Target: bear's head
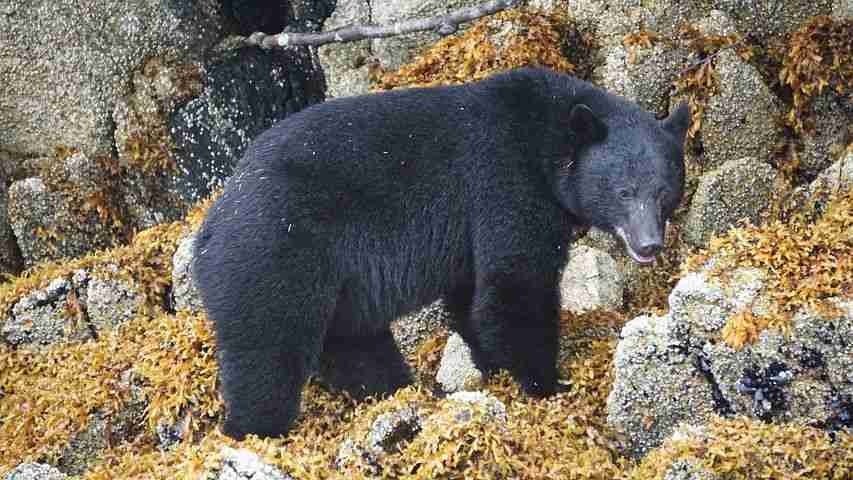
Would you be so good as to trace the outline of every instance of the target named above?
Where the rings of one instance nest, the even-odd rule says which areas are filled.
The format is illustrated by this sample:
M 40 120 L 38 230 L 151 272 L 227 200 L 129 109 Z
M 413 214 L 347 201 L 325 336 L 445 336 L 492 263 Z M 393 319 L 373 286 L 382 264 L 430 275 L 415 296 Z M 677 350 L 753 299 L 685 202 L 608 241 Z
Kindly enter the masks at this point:
M 665 226 L 682 198 L 684 186 L 684 141 L 690 118 L 688 104 L 682 104 L 665 119 L 661 120 L 627 102 L 618 101 L 602 108 L 594 102 L 574 104 L 568 113 L 567 126 L 571 133 L 573 146 L 571 155 L 563 158 L 556 185 L 557 194 L 564 208 L 580 221 L 608 232 L 621 238 L 630 257 L 638 263 L 651 263 L 664 245 Z

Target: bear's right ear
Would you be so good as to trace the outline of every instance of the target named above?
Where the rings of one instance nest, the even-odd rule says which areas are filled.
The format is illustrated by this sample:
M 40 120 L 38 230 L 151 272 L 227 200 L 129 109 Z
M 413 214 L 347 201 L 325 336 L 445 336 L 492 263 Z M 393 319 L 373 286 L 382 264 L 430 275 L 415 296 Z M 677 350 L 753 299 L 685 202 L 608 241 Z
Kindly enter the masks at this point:
M 569 127 L 577 136 L 581 143 L 594 143 L 603 140 L 607 134 L 607 127 L 593 112 L 587 105 L 580 103 L 572 107 L 569 116 Z

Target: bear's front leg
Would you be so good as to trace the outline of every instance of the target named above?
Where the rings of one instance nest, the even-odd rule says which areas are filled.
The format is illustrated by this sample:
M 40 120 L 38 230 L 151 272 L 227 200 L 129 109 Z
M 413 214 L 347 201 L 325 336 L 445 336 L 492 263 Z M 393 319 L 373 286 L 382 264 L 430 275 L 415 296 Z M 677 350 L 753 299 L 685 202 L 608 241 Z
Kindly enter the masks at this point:
M 557 361 L 559 337 L 559 300 L 556 284 L 549 281 L 557 274 L 535 275 L 523 274 L 509 270 L 501 273 L 490 273 L 479 278 L 471 315 L 471 329 L 478 341 L 477 349 L 480 362 L 490 369 L 506 368 L 529 394 L 542 396 L 554 393 L 558 385 Z
M 307 379 L 309 370 L 309 357 L 305 353 L 289 351 L 279 345 L 249 349 L 221 349 L 219 353 L 220 377 L 222 383 L 221 390 L 226 407 L 226 416 L 223 428 L 224 433 L 235 439 L 242 439 L 248 434 L 256 434 L 262 437 L 274 437 L 286 434 L 299 413 L 302 389 Z

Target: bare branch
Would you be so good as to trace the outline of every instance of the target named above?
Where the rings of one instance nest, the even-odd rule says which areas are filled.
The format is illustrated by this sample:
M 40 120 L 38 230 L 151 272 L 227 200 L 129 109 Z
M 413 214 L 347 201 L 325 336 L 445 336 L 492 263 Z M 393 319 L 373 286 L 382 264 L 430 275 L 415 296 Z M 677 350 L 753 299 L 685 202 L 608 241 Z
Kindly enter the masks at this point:
M 338 43 L 351 42 L 366 39 L 391 37 L 415 32 L 432 30 L 441 35 L 448 35 L 457 31 L 460 24 L 505 10 L 520 4 L 522 0 L 490 0 L 478 6 L 459 9 L 444 15 L 423 19 L 416 19 L 398 22 L 390 25 L 354 25 L 326 32 L 312 33 L 282 33 L 270 35 L 260 32 L 253 33 L 245 39 L 246 43 L 266 49 L 277 47 L 300 46 L 317 46 L 329 43 Z

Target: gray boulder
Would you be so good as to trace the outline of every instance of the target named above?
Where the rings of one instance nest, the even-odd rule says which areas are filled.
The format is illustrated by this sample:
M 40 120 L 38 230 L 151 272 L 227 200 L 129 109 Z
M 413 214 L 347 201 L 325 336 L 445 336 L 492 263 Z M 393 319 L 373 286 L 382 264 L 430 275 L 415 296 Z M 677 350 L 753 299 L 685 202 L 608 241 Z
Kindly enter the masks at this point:
M 134 318 L 140 310 L 144 298 L 134 285 L 130 285 L 121 280 L 111 278 L 107 279 L 91 276 L 86 270 L 78 270 L 69 278 L 55 278 L 47 287 L 30 292 L 15 303 L 1 330 L 3 339 L 8 343 L 23 348 L 40 349 L 62 341 L 85 341 Z M 114 272 L 118 267 L 112 266 Z
M 636 102 L 649 111 L 662 115 L 666 114 L 673 82 L 677 79 L 680 73 L 687 65 L 689 52 L 682 49 L 673 49 L 659 43 L 649 48 L 635 48 L 633 60 L 629 48 L 619 44 L 606 49 L 604 65 L 595 72 L 599 85 L 613 93 L 621 95 Z
M 12 183 L 9 190 L 8 203 L 8 217 L 27 268 L 44 261 L 80 256 L 93 250 L 110 246 L 114 240 L 114 233 L 110 224 L 93 209 L 83 213 L 79 209 L 87 194 L 97 190 L 86 191 L 87 182 L 73 183 L 79 193 L 71 194 L 47 185 L 41 178 L 34 177 Z M 96 167 L 84 156 L 80 154 L 67 158 L 62 165 L 67 182 L 76 182 L 84 178 L 97 181 L 99 174 L 88 177 L 83 173 Z
M 148 60 L 130 76 L 131 93 L 118 99 L 112 114 L 115 125 L 114 138 L 118 161 L 124 167 L 122 193 L 128 208 L 128 214 L 139 229 L 178 219 L 184 215 L 187 207 L 176 192 L 174 162 L 171 137 L 167 128 L 168 115 L 181 105 L 201 94 L 203 88 L 202 67 L 199 62 L 172 60 L 154 56 Z
M 374 421 L 367 435 L 366 442 L 367 449 L 374 455 L 378 457 L 390 453 L 396 453 L 399 449 L 399 444 L 404 441 L 410 441 L 421 431 L 422 416 L 414 405 L 405 408 L 379 415 Z
M 608 422 L 619 430 L 627 434 L 629 451 L 633 454 L 640 456 L 662 443 L 678 424 L 686 421 L 704 423 L 715 413 L 714 392 L 701 370 L 694 365 L 695 358 L 686 351 L 678 338 L 672 335 L 672 318 L 667 316 L 659 317 L 642 316 L 631 321 L 624 327 L 614 358 L 615 382 L 607 400 Z
M 372 21 L 382 25 L 386 25 L 406 20 L 431 17 L 448 13 L 459 8 L 478 5 L 482 2 L 476 0 L 386 0 L 388 1 L 370 3 Z M 422 32 L 403 36 L 372 40 L 371 50 L 384 69 L 389 70 L 395 70 L 409 62 L 426 47 L 440 39 L 439 34 L 428 32 Z
M 841 193 L 853 189 L 853 151 L 848 151 L 843 157 L 824 170 L 807 188 L 810 200 L 816 200 L 820 198 L 826 198 L 831 195 Z
M 837 308 L 819 312 L 804 309 L 793 316 L 789 336 L 770 328 L 760 332 L 754 340 L 734 347 L 721 340 L 723 329 L 733 316 L 747 312 L 754 316 L 769 315 L 771 303 L 766 293 L 765 276 L 759 270 L 742 268 L 727 272 L 725 287 L 707 273 L 713 261 L 702 270 L 685 275 L 669 296 L 670 312 L 662 317 L 640 317 L 626 324 L 616 353 L 614 386 L 608 399 L 608 422 L 627 435 L 630 453 L 641 454 L 656 446 L 673 431 L 679 420 L 700 426 L 713 414 L 747 416 L 769 422 L 841 428 L 845 425 L 849 400 L 853 394 L 853 371 L 848 339 L 853 335 L 853 301 L 840 299 L 834 302 Z
M 83 2 L 75 0 L 11 0 L 5 1 L 0 21 L 0 78 L 0 128 L 3 132 L 3 148 L 20 157 L 48 156 L 56 145 L 79 147 L 85 154 L 108 153 L 112 150 L 112 113 L 114 104 L 124 91 L 129 73 L 140 66 L 144 59 L 153 56 L 198 57 L 222 33 L 222 21 L 216 1 L 175 2 L 171 0 L 95 0 Z
M 245 449 L 235 449 L 230 447 L 224 446 L 221 451 L 221 466 L 216 476 L 216 480 L 294 480 L 288 475 L 287 475 L 277 468 L 264 462 L 262 458 L 255 453 Z
M 19 273 L 23 268 L 23 260 L 20 249 L 15 238 L 14 233 L 9 222 L 7 207 L 8 190 L 4 178 L 0 175 L 0 274 L 7 274 L 14 275 Z
M 812 17 L 820 15 L 829 15 L 832 11 L 832 0 L 795 0 L 777 1 L 755 0 L 718 0 L 714 2 L 715 7 L 729 14 L 735 21 L 741 34 L 750 36 L 759 40 L 765 40 L 772 36 L 796 30 L 803 22 Z
M 70 280 L 63 278 L 56 278 L 46 288 L 37 290 L 25 296 L 13 305 L 11 314 L 1 328 L 3 339 L 9 344 L 21 347 L 39 349 L 64 340 L 78 341 L 92 338 L 93 334 L 83 312 L 79 312 L 79 302 L 74 301 L 80 297 Z M 78 311 L 78 315 L 68 315 L 68 311 Z
M 839 96 L 832 92 L 826 92 L 814 100 L 812 107 L 815 122 L 813 130 L 804 134 L 802 139 L 803 149 L 800 158 L 800 170 L 807 175 L 813 177 L 828 167 L 834 160 L 833 152 L 846 147 L 848 139 L 853 138 L 853 104 L 850 97 Z
M 398 347 L 405 357 L 415 353 L 424 340 L 428 339 L 445 330 L 451 315 L 447 308 L 441 299 L 415 312 L 401 317 L 393 321 L 390 328 Z
M 436 378 L 437 382 L 445 392 L 457 392 L 467 390 L 474 390 L 482 386 L 484 379 L 483 373 L 477 367 L 473 358 L 473 353 L 460 335 L 453 333 L 448 339 L 443 352 Z
M 749 157 L 728 161 L 715 170 L 709 172 L 701 177 L 684 223 L 684 238 L 693 246 L 705 246 L 712 236 L 719 235 L 736 226 L 739 221 L 746 219 L 756 224 L 760 223 L 762 213 L 770 206 L 775 189 L 774 185 L 779 175 L 770 165 Z
M 371 83 L 370 76 L 372 68 L 393 71 L 413 60 L 415 56 L 441 38 L 438 34 L 430 32 L 420 32 L 401 36 L 340 44 L 329 44 L 319 48 L 319 57 L 325 73 L 328 87 L 327 94 L 332 97 L 341 97 L 368 93 Z M 323 28 L 327 31 L 354 24 L 372 23 L 386 25 L 413 19 L 426 18 L 444 14 L 456 9 L 479 4 L 478 0 L 428 0 L 424 1 L 400 0 L 391 0 L 384 2 L 371 2 L 364 0 L 339 0 L 334 11 L 324 24 Z
M 326 94 L 330 97 L 341 97 L 359 95 L 368 93 L 370 86 L 370 63 L 375 62 L 371 47 L 371 39 L 362 41 L 339 44 L 329 44 L 318 47 L 319 60 L 324 72 L 327 84 Z M 350 25 L 371 23 L 371 4 L 366 0 L 339 0 L 333 13 L 325 22 L 323 26 L 324 31 L 332 30 Z
M 585 246 L 575 246 L 570 250 L 568 263 L 564 269 L 560 283 L 561 307 L 577 314 L 597 309 L 616 311 L 622 309 L 625 283 L 616 261 L 604 251 Z
M 194 313 L 203 312 L 204 308 L 200 295 L 194 283 L 191 271 L 192 262 L 195 246 L 196 233 L 192 233 L 179 241 L 178 246 L 172 260 L 172 285 L 173 305 L 176 310 L 182 309 L 186 309 Z
M 113 445 L 122 443 L 131 439 L 142 432 L 145 421 L 146 402 L 136 399 L 125 405 L 117 412 L 112 413 L 96 412 L 90 415 L 88 423 L 84 429 L 73 436 L 62 450 L 57 465 L 60 470 L 70 475 L 83 475 L 93 463 L 97 461 L 99 453 Z
M 637 0 L 567 0 L 566 5 L 569 13 L 578 20 L 594 29 L 601 44 L 605 47 L 619 45 L 625 35 L 645 30 L 657 32 L 665 36 L 671 36 L 683 22 L 703 16 L 709 11 L 707 2 L 700 0 L 646 2 Z
M 853 17 L 853 0 L 833 0 L 833 16 L 836 18 L 841 19 Z
M 685 460 L 675 460 L 664 475 L 663 480 L 718 480 L 719 476 L 715 475 L 704 468 L 698 463 Z
M 35 463 L 27 463 L 19 465 L 4 475 L 4 480 L 65 480 L 67 476 L 55 468 L 47 464 Z
M 778 101 L 766 85 L 758 71 L 739 57 L 733 50 L 724 50 L 716 57 L 716 70 L 719 76 L 719 93 L 708 100 L 701 129 L 708 167 L 715 168 L 727 162 L 749 156 L 763 162 L 769 159 L 775 145 L 781 134 L 777 121 L 780 117 L 781 109 Z
M 488 418 L 503 423 L 507 422 L 507 410 L 505 404 L 488 392 L 478 391 L 465 391 L 451 394 L 447 398 L 461 406 L 468 405 L 474 405 L 483 409 Z
M 121 324 L 134 319 L 140 311 L 145 298 L 135 286 L 119 280 L 93 277 L 88 281 L 85 291 L 85 306 L 89 322 L 96 331 L 100 332 L 115 328 Z
M 733 35 L 738 33 L 735 23 L 728 17 L 726 13 L 720 10 L 711 10 L 708 15 L 697 21 L 695 25 L 704 35 L 726 36 Z
M 369 431 L 363 441 L 356 441 L 350 438 L 345 440 L 339 447 L 336 459 L 336 466 L 340 471 L 350 466 L 358 465 L 363 472 L 378 476 L 381 471 L 380 460 L 386 455 L 399 452 L 401 442 L 408 442 L 414 439 L 421 431 L 424 418 L 416 404 L 410 404 L 405 407 L 378 415 L 372 424 Z

